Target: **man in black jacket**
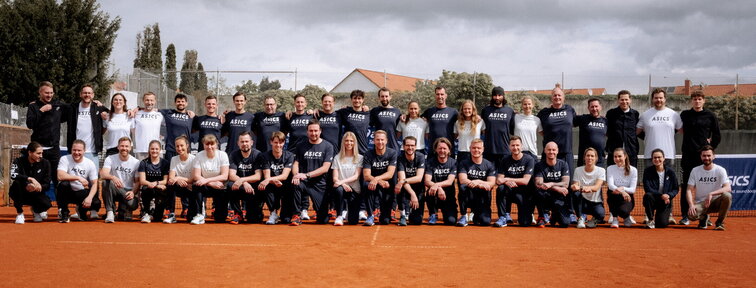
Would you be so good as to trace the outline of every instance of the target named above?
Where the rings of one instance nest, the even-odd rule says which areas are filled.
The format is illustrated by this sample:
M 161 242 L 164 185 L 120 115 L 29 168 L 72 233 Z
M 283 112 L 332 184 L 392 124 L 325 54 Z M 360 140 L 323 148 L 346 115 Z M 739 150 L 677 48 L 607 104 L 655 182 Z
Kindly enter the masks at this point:
M 15 224 L 24 224 L 25 218 L 23 214 L 23 205 L 31 205 L 34 218 L 34 222 L 41 222 L 47 218 L 47 211 L 51 206 L 50 200 L 45 193 L 49 189 L 50 175 L 50 162 L 43 158 L 43 148 L 39 143 L 32 141 L 27 147 L 26 154 L 14 160 L 11 166 L 10 176 L 13 182 L 10 188 L 9 195 L 13 201 L 17 212 Z
M 40 83 L 38 91 L 39 95 L 39 99 L 28 105 L 26 124 L 28 128 L 32 130 L 31 140 L 42 145 L 43 153 L 43 158 L 49 161 L 51 169 L 57 169 L 60 157 L 60 151 L 59 146 L 60 138 L 60 124 L 67 121 L 68 105 L 53 98 L 54 95 L 53 84 L 46 81 Z M 58 182 L 55 171 L 51 170 L 49 172 L 55 188 Z
M 608 155 L 613 155 L 613 151 L 617 148 L 624 148 L 628 155 L 632 166 L 637 167 L 638 155 L 639 148 L 638 139 L 635 129 L 639 120 L 639 112 L 631 108 L 631 96 L 629 91 L 625 90 L 621 90 L 618 94 L 618 106 L 607 111 L 606 117 L 607 119 L 607 140 L 605 150 Z M 612 163 L 610 160 L 608 163 Z

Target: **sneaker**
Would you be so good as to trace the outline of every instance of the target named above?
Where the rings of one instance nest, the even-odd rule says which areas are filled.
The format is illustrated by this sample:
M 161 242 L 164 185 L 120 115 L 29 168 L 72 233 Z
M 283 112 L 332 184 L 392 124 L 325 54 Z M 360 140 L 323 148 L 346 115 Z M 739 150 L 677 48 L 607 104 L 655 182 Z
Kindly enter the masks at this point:
M 25 222 L 25 218 L 24 214 L 17 214 L 16 221 L 15 219 L 15 224 L 24 224 Z
M 634 223 L 635 225 L 635 221 L 631 218 L 633 217 L 629 217 L 624 219 L 624 223 L 623 223 L 625 227 L 631 227 Z
M 472 212 L 466 214 L 467 222 L 473 222 L 474 217 L 474 213 Z
M 456 224 L 456 226 L 461 227 L 466 227 L 468 225 L 467 218 L 466 216 L 462 216 L 464 217 L 460 217 Z
M 240 219 L 239 215 L 234 215 L 232 219 L 228 222 L 231 224 L 232 224 L 236 225 L 240 223 Z
M 274 210 L 272 213 L 271 211 L 268 221 L 267 220 L 265 224 L 270 225 L 275 225 L 277 222 L 279 218 L 277 213 Z
M 545 225 L 547 225 L 551 223 L 550 220 L 550 214 L 544 214 L 543 221 L 544 219 Z
M 179 217 L 181 218 L 185 218 L 187 217 L 188 209 L 185 208 L 183 209 L 182 210 Z
M 298 215 L 294 215 L 292 218 L 290 224 L 289 222 L 289 226 L 298 226 L 302 224 L 302 218 Z
M 333 225 L 336 226 L 343 226 L 343 218 L 341 216 L 337 216 L 335 220 Z
M 582 217 L 578 219 L 577 220 L 577 227 L 578 229 L 582 229 L 586 228 L 586 224 L 584 219 Z
M 91 210 L 89 213 L 89 219 L 91 220 L 95 220 L 100 219 L 99 214 L 98 216 L 98 211 L 94 210 Z
M 167 217 L 163 221 L 163 223 L 168 224 L 172 224 L 177 222 L 176 219 L 175 214 L 173 213 L 169 213 Z
M 341 217 L 345 219 L 347 219 L 348 212 L 349 211 L 345 210 L 343 211 L 342 212 Z
M 647 216 L 645 216 L 643 222 L 643 224 L 648 224 L 650 220 L 649 219 Z
M 617 218 L 613 217 L 612 216 L 611 223 L 610 227 L 613 228 L 619 228 L 619 222 Z
M 613 223 L 615 218 L 613 214 L 610 211 L 609 215 L 610 215 L 608 219 L 609 224 L 610 223 Z
M 227 214 L 226 221 L 231 221 L 235 218 L 235 214 L 233 210 L 228 210 Z
M 407 219 L 406 215 L 401 215 L 399 221 L 398 226 L 407 226 Z
M 669 224 L 672 224 L 677 225 L 678 223 L 674 218 L 672 215 L 670 215 L 669 220 Z
M 507 224 L 512 224 L 514 223 L 512 218 L 511 217 L 510 213 L 505 213 L 505 219 Z
M 648 229 L 655 229 L 655 223 L 652 219 L 650 222 L 649 220 L 646 224 Z
M 379 222 L 380 220 L 380 211 L 379 209 L 375 209 L 373 212 L 374 223 L 375 222 Z
M 194 216 L 190 223 L 190 224 L 194 225 L 198 225 L 205 224 L 205 216 L 202 215 L 202 214 L 198 214 Z
M 699 220 L 699 223 L 697 227 L 700 229 L 707 229 L 710 224 L 709 220 L 709 216 L 708 214 Z
M 579 221 L 576 216 L 575 214 L 570 214 L 570 224 L 577 224 Z
M 34 219 L 33 217 L 33 222 L 42 222 L 43 220 L 43 219 L 39 213 L 33 213 Z
M 687 217 L 683 217 L 680 221 L 679 223 L 686 226 L 690 224 L 690 222 L 688 218 Z
M 81 218 L 78 213 L 73 213 L 75 214 L 72 214 L 68 217 L 71 219 L 77 220 L 81 220 Z
M 308 210 L 307 209 L 303 209 L 301 212 L 301 216 L 300 214 L 301 220 L 310 220 L 310 218 L 308 214 Z
M 62 218 L 62 208 L 58 208 L 57 211 L 57 215 L 59 219 Z
M 366 220 L 367 218 L 367 212 L 365 210 L 361 210 L 359 213 L 359 220 Z
M 546 225 L 547 224 L 544 218 L 545 217 L 539 217 L 537 221 L 537 227 L 542 228 L 544 228 Z
M 143 215 L 141 219 L 141 223 L 145 223 L 146 224 L 151 223 L 152 219 L 152 216 L 148 214 L 144 214 L 146 215 Z
M 105 223 L 114 223 L 115 221 L 115 215 L 113 211 L 107 211 L 105 221 Z
M 364 221 L 363 226 L 374 226 L 374 219 L 373 217 L 369 217 Z
M 71 219 L 70 216 L 66 215 L 63 215 L 62 218 L 59 219 L 59 223 L 69 223 Z
M 531 215 L 533 216 L 531 221 L 531 225 L 536 225 L 537 223 L 537 217 L 534 216 L 536 215 Z
M 438 219 L 437 214 L 430 214 L 428 221 L 428 224 L 431 225 L 435 225 L 437 223 Z
M 48 212 L 46 211 L 42 211 L 44 212 L 39 213 L 40 217 L 44 220 L 47 220 L 48 218 Z
M 501 217 L 492 225 L 495 227 L 506 227 L 507 225 L 507 223 L 506 218 L 502 217 Z
M 630 219 L 631 224 L 637 224 L 636 220 L 631 216 L 627 217 Z
M 720 231 L 724 231 L 725 229 L 725 227 L 723 223 L 718 223 L 720 224 L 717 224 L 714 230 Z
M 595 218 L 591 218 L 593 219 L 587 220 L 585 224 L 587 228 L 593 228 L 597 227 L 599 220 Z

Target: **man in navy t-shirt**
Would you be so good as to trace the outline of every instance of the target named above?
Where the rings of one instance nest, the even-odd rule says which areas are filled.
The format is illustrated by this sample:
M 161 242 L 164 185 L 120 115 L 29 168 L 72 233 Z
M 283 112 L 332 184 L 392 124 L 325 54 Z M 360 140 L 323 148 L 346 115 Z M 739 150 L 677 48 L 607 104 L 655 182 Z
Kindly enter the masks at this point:
M 256 146 L 259 151 L 264 152 L 270 151 L 271 147 L 270 138 L 273 133 L 277 131 L 284 131 L 284 126 L 286 121 L 284 113 L 275 111 L 277 110 L 277 104 L 275 98 L 268 96 L 264 100 L 264 111 L 258 112 L 255 114 L 253 127 L 256 138 Z
M 498 86 L 492 89 L 491 101 L 489 105 L 483 108 L 481 115 L 486 128 L 483 132 L 485 148 L 484 158 L 494 163 L 496 163 L 509 154 L 509 147 L 510 135 L 514 125 L 514 111 L 511 107 L 507 106 L 504 89 Z
M 192 132 L 199 132 L 198 139 L 202 139 L 205 135 L 212 134 L 218 139 L 218 144 L 220 145 L 222 121 L 217 112 L 217 98 L 212 95 L 206 97 L 205 101 L 206 115 L 194 117 L 192 127 Z M 198 147 L 198 151 L 204 150 L 204 145 L 200 144 Z
M 370 112 L 363 112 L 362 108 L 364 100 L 364 92 L 360 90 L 355 90 L 351 92 L 350 96 L 352 107 L 343 108 L 337 111 L 341 119 L 341 123 L 344 125 L 345 131 L 353 132 L 356 136 L 358 144 L 359 153 L 363 155 L 368 151 L 368 137 L 370 122 Z
M 470 145 L 470 149 L 471 157 L 467 159 L 462 159 L 458 166 L 458 173 L 460 216 L 457 225 L 463 227 L 468 225 L 465 215 L 468 206 L 474 214 L 473 223 L 476 225 L 488 226 L 491 221 L 491 189 L 495 186 L 496 169 L 493 163 L 483 158 L 484 144 L 482 140 L 478 139 L 473 139 Z
M 278 131 L 273 133 L 270 140 L 272 148 L 270 151 L 263 153 L 261 163 L 262 175 L 263 179 L 258 186 L 258 193 L 260 197 L 264 197 L 270 213 L 269 219 L 265 224 L 272 225 L 277 223 L 280 215 L 292 215 L 291 207 L 284 206 L 281 210 L 281 200 L 282 196 L 292 195 L 291 190 L 291 170 L 296 156 L 292 153 L 283 149 L 286 139 L 286 135 L 282 132 Z M 284 219 L 284 223 L 290 223 L 291 218 Z M 288 200 L 286 203 L 293 202 Z
M 543 146 L 550 142 L 554 142 L 558 147 L 559 155 L 558 153 L 557 158 L 565 161 L 570 168 L 569 171 L 573 171 L 572 132 L 572 128 L 576 114 L 573 108 L 569 105 L 564 103 L 564 93 L 560 87 L 557 87 L 552 90 L 551 105 L 539 111 L 537 115 L 541 122 L 543 129 Z M 542 157 L 545 158 L 545 151 Z
M 455 108 L 448 107 L 446 103 L 447 95 L 444 87 L 439 86 L 435 88 L 435 107 L 432 107 L 425 110 L 421 116 L 428 122 L 429 132 L 429 138 L 427 143 L 435 143 L 435 140 L 441 138 L 454 139 L 454 125 L 456 124 L 458 113 Z M 452 141 L 452 146 L 449 147 L 452 155 L 454 155 L 455 147 Z M 429 159 L 434 155 L 435 151 L 431 151 L 429 154 Z
M 245 131 L 238 135 L 237 145 L 239 149 L 233 151 L 229 156 L 229 180 L 226 186 L 230 206 L 233 213 L 231 224 L 238 224 L 242 219 L 243 214 L 242 207 L 242 202 L 247 203 L 248 212 L 246 221 L 252 223 L 258 223 L 262 221 L 263 217 L 262 206 L 264 198 L 260 197 L 262 193 L 256 193 L 257 184 L 261 179 L 261 152 L 253 148 L 253 142 L 251 132 Z
M 301 94 L 296 94 L 294 97 L 295 111 L 292 113 L 287 113 L 286 132 L 287 130 L 289 136 L 288 151 L 295 153 L 297 144 L 301 141 L 306 141 L 307 137 L 307 126 L 310 119 L 313 119 L 313 116 L 306 113 L 305 109 L 307 106 L 307 102 L 305 96 Z
M 397 175 L 398 179 L 394 192 L 399 195 L 398 204 L 401 211 L 401 217 L 399 223 L 400 226 L 406 226 L 406 218 L 409 218 L 409 223 L 413 225 L 421 225 L 423 220 L 425 197 L 423 179 L 426 159 L 424 154 L 417 152 L 416 148 L 417 140 L 414 136 L 406 136 L 403 141 L 403 154 L 397 157 Z
M 566 228 L 570 224 L 569 209 L 570 203 L 568 186 L 570 177 L 570 171 L 567 163 L 557 157 L 559 149 L 555 142 L 548 142 L 545 146 L 544 151 L 545 155 L 544 160 L 535 165 L 535 174 L 536 195 L 541 202 L 539 208 L 539 213 L 544 215 L 539 217 L 538 226 L 543 228 L 549 222 L 547 211 L 540 212 L 549 208 L 554 214 L 551 220 L 558 224 L 560 228 Z
M 605 149 L 607 130 L 607 119 L 600 115 L 602 107 L 599 99 L 595 98 L 588 99 L 588 109 L 591 114 L 586 114 L 576 117 L 574 125 L 579 127 L 579 134 L 578 167 L 584 165 L 584 160 L 582 156 L 584 152 L 587 148 L 593 148 L 597 150 L 599 154 L 596 164 L 597 166 L 606 167 L 605 156 Z
M 338 114 L 334 109 L 334 97 L 330 94 L 327 93 L 321 96 L 321 109 L 318 113 L 317 118 L 321 125 L 321 138 L 331 143 L 337 152 L 340 148 L 340 144 L 342 135 L 341 128 L 341 119 Z
M 159 112 L 163 114 L 164 120 L 166 127 L 165 152 L 164 159 L 171 159 L 172 157 L 177 155 L 175 148 L 175 139 L 180 136 L 184 135 L 188 138 L 191 136 L 194 113 L 186 109 L 187 103 L 187 96 L 183 94 L 177 94 L 174 98 L 175 109 L 160 109 Z
M 295 160 L 292 170 L 294 174 L 292 181 L 294 188 L 293 203 L 288 204 L 294 206 L 293 211 L 301 211 L 301 195 L 306 193 L 311 197 L 314 209 L 316 210 L 318 223 L 323 224 L 327 223 L 330 218 L 328 215 L 328 195 L 326 195 L 326 183 L 325 176 L 329 170 L 333 160 L 334 152 L 333 146 L 328 142 L 320 138 L 320 124 L 316 119 L 312 119 L 307 127 L 308 131 L 308 141 L 303 141 L 298 146 Z M 301 215 L 294 215 L 291 219 L 291 226 L 297 226 L 301 224 Z M 291 215 L 285 215 L 286 218 Z
M 239 134 L 245 131 L 251 131 L 254 120 L 254 114 L 245 111 L 246 101 L 246 95 L 241 92 L 237 92 L 233 95 L 233 99 L 235 110 L 226 114 L 225 117 L 225 121 L 222 126 L 222 135 L 228 137 L 227 145 L 225 150 L 227 154 L 239 149 L 238 144 L 238 138 Z
M 516 135 L 510 138 L 509 149 L 512 154 L 502 159 L 497 168 L 498 173 L 496 183 L 498 185 L 496 201 L 497 203 L 498 219 L 494 226 L 499 227 L 505 227 L 511 220 L 507 208 L 509 207 L 508 203 L 515 203 L 518 208 L 518 224 L 521 226 L 529 226 L 532 222 L 532 215 L 534 207 L 533 193 L 534 189 L 533 183 L 531 180 L 533 173 L 536 160 L 526 154 L 522 153 L 522 141 L 520 137 Z M 539 214 L 543 215 L 543 211 L 539 210 Z
M 379 217 L 380 223 L 386 225 L 390 223 L 392 209 L 395 197 L 392 188 L 395 182 L 394 177 L 397 161 L 397 151 L 387 147 L 387 132 L 382 130 L 375 131 L 375 147 L 366 154 L 363 160 L 363 172 L 364 182 L 362 190 L 368 197 L 363 197 L 368 215 L 364 226 L 372 226 L 374 223 L 374 209 L 380 208 Z M 380 207 L 374 207 L 375 203 L 379 203 Z
M 428 223 L 432 225 L 436 224 L 438 219 L 436 210 L 441 209 L 443 214 L 443 223 L 446 225 L 455 225 L 457 217 L 457 207 L 454 183 L 457 172 L 457 165 L 456 160 L 450 157 L 452 145 L 448 139 L 442 137 L 436 140 L 433 144 L 435 157 L 427 159 L 424 181 L 427 191 L 426 198 L 429 204 L 429 219 Z
M 400 109 L 392 106 L 390 102 L 391 98 L 390 92 L 387 88 L 383 87 L 378 91 L 378 96 L 380 104 L 381 105 L 370 110 L 370 126 L 374 127 L 374 131 L 382 130 L 387 133 L 387 147 L 397 151 L 400 149 L 399 145 L 396 138 L 396 127 L 399 122 L 399 120 L 401 113 Z

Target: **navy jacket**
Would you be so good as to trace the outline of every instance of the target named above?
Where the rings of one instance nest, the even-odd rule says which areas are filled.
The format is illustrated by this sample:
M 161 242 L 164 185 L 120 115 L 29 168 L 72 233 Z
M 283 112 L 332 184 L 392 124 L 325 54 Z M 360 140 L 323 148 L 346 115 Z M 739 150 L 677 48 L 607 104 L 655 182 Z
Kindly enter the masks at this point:
M 90 111 L 90 116 L 92 124 L 94 144 L 96 151 L 86 151 L 88 152 L 99 153 L 103 147 L 103 120 L 101 117 L 100 113 L 108 110 L 103 106 L 99 106 L 92 102 L 89 107 Z M 67 134 L 67 143 L 68 151 L 71 151 L 73 142 L 76 138 L 76 130 L 78 119 L 78 111 L 80 102 L 71 104 L 68 108 L 69 110 L 67 114 L 68 117 L 67 121 L 68 125 Z
M 650 166 L 645 169 L 643 175 L 643 184 L 645 192 L 656 195 L 667 194 L 669 195 L 670 199 L 674 198 L 678 193 L 679 189 L 678 182 L 676 175 L 673 169 L 669 167 L 665 167 L 665 178 L 663 186 L 663 191 L 659 191 L 659 177 L 654 166 Z

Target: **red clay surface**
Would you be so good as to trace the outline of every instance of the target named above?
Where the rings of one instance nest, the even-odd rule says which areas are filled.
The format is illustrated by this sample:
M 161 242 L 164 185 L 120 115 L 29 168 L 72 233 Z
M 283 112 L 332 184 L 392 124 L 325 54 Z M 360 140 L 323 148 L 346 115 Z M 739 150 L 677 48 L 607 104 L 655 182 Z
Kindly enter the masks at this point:
M 728 218 L 727 231 L 697 230 L 695 225 L 649 230 L 640 227 L 612 229 L 604 225 L 594 229 L 522 228 L 511 226 L 506 228 L 421 226 L 417 227 L 377 226 L 372 227 L 305 224 L 299 227 L 252 224 L 208 224 L 202 225 L 125 222 L 105 224 L 101 221 L 59 224 L 53 215 L 46 223 L 32 223 L 30 214 L 25 225 L 14 225 L 15 213 L 12 207 L 2 207 L 0 211 L 0 244 L 2 251 L 3 287 L 81 286 L 118 287 L 219 287 L 356 287 L 410 287 L 414 286 L 473 287 L 542 287 L 548 285 L 567 287 L 685 287 L 756 287 L 756 278 L 750 270 L 756 265 L 756 221 L 752 218 Z

